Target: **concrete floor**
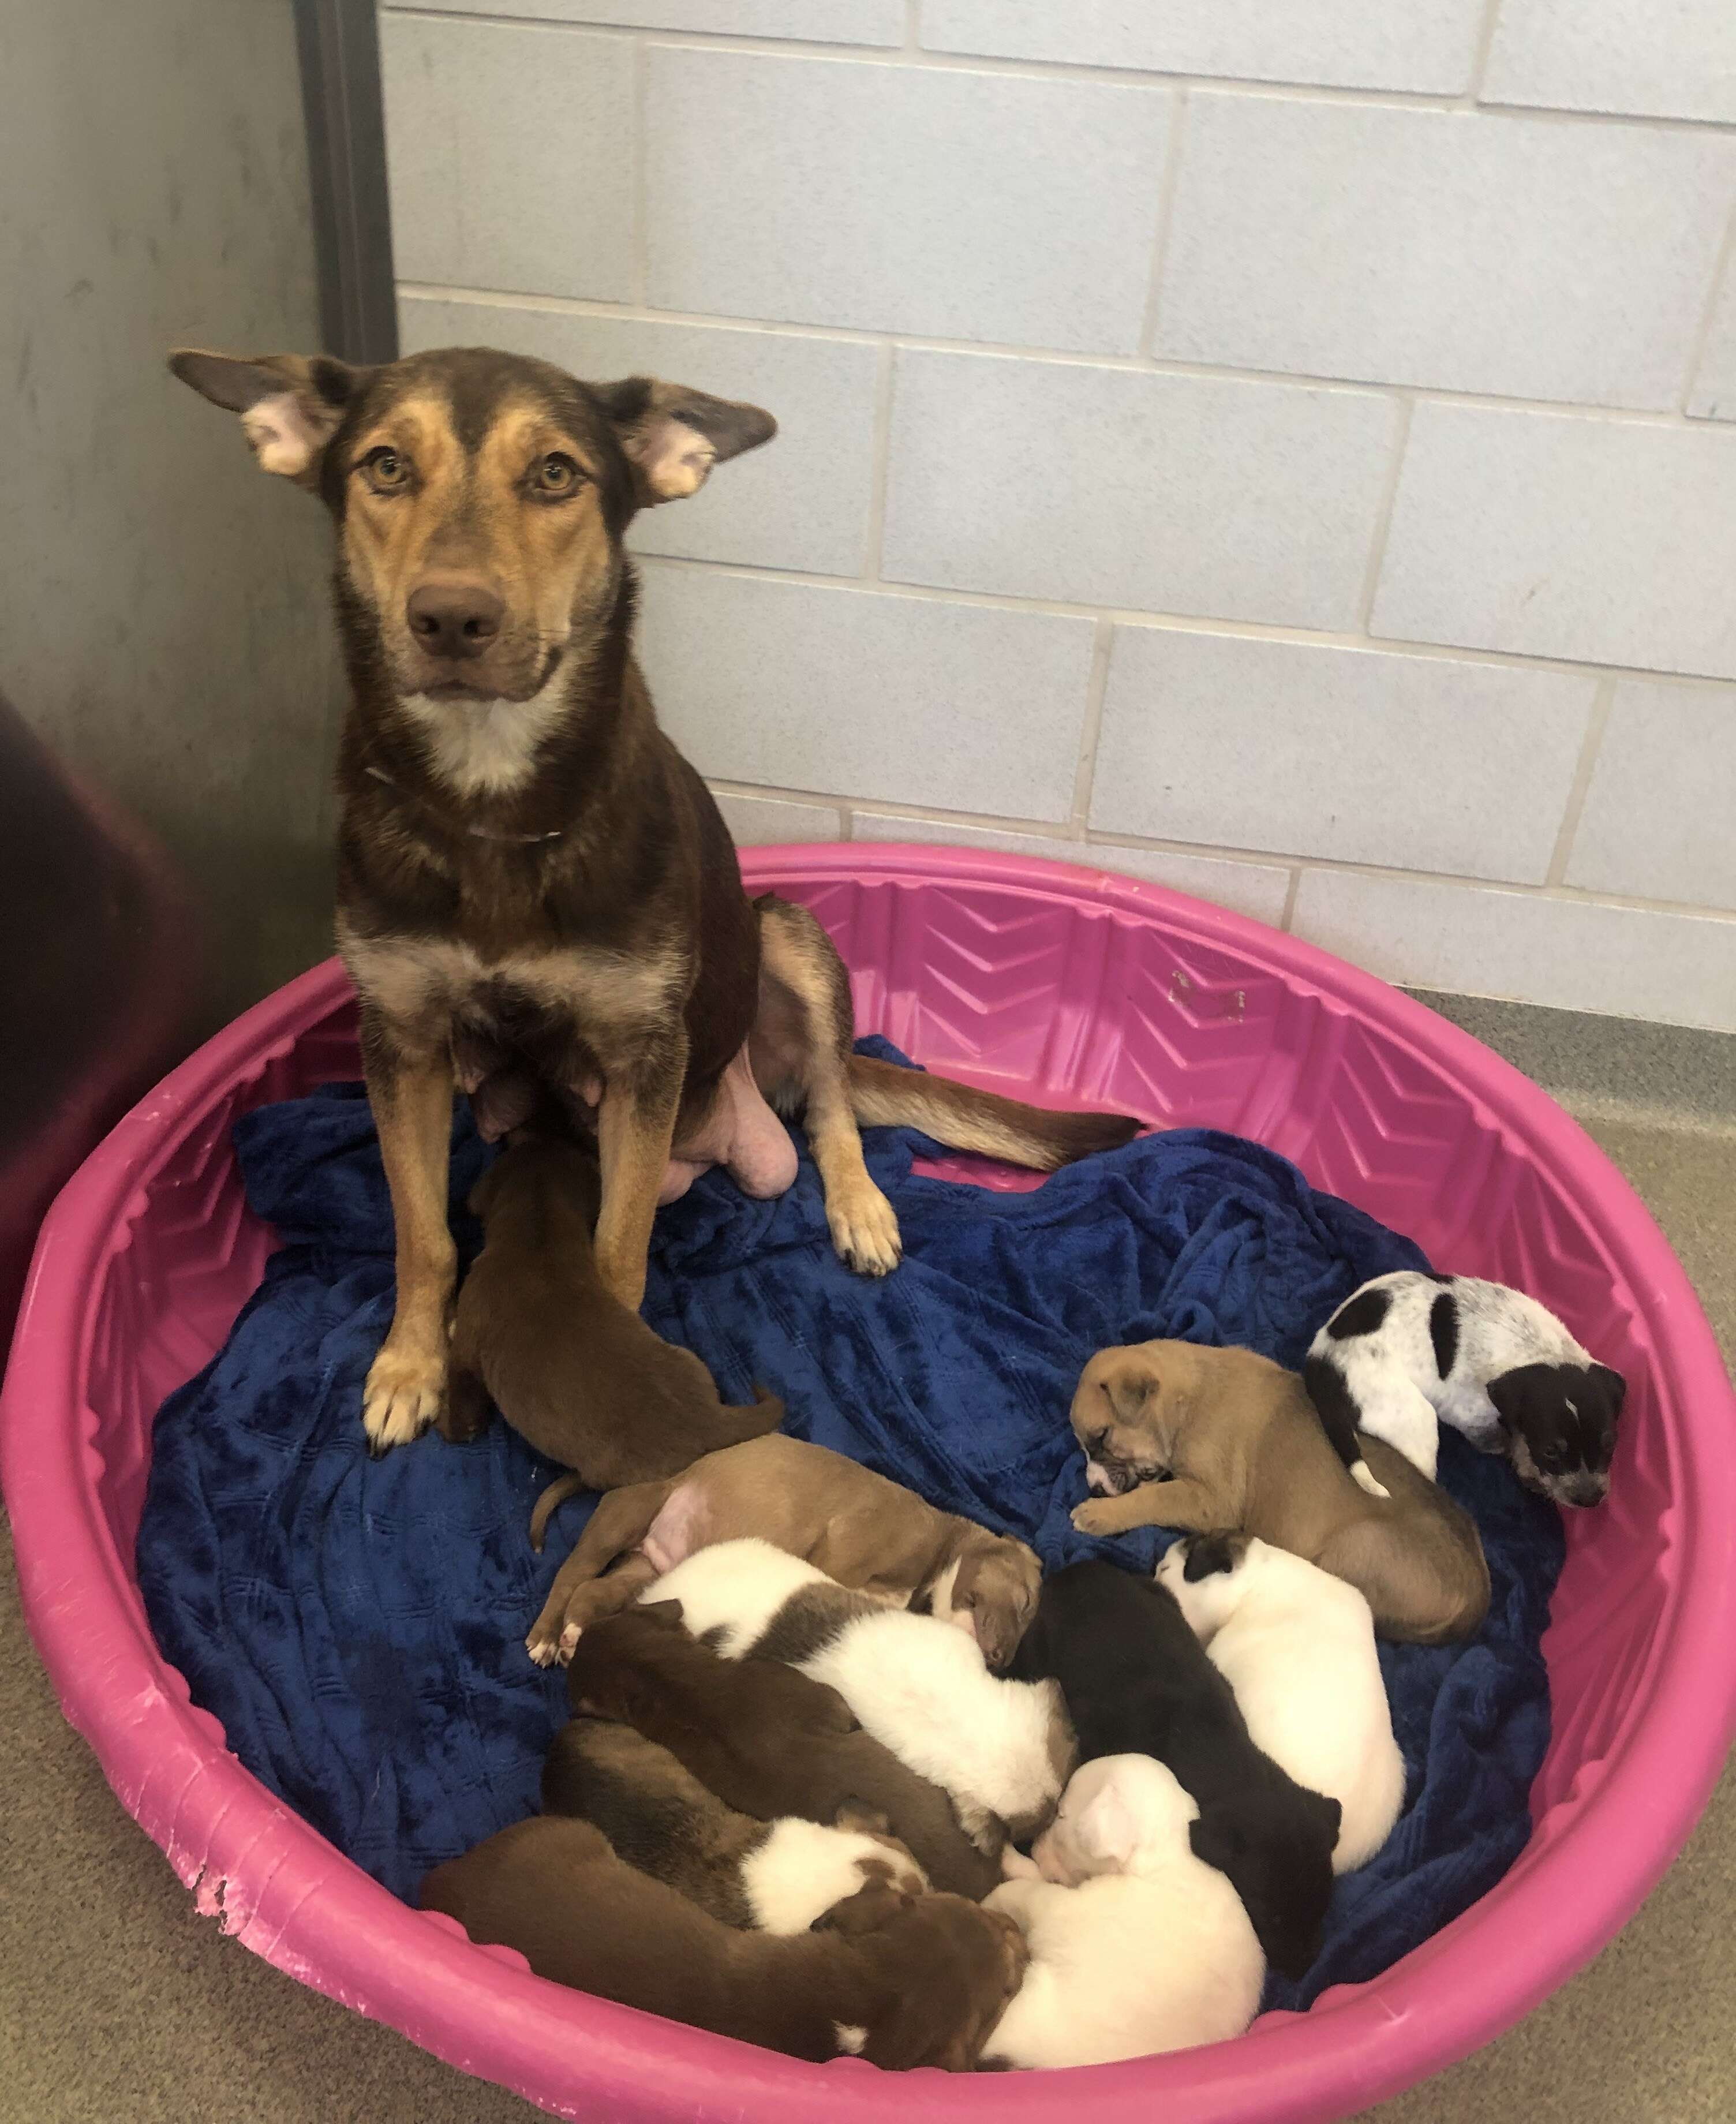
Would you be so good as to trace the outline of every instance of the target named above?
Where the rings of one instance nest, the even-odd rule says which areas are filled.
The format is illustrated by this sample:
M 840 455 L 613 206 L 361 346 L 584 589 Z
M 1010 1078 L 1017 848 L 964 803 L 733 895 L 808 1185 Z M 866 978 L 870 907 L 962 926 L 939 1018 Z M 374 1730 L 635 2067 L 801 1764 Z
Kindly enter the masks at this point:
M 0 1828 L 0 2119 L 9 2124 L 522 2124 L 537 2112 L 503 2091 L 471 2079 L 273 1970 L 199 1919 L 159 1853 L 119 1808 L 84 1744 L 63 1722 L 20 1618 L 8 1540 L 0 1579 L 0 1722 L 12 1770 Z M 1639 1915 L 1589 1969 L 1486 2051 L 1365 2117 L 1381 2124 L 1581 2124 L 1588 2114 L 1635 2124 L 1726 2124 L 1736 2111 L 1736 1779 L 1729 1773 L 1682 1856 Z M 1578 1112 L 1649 1204 L 1694 1281 L 1729 1357 L 1736 1347 L 1736 1041 L 1442 999 L 1441 1007 L 1542 1080 Z

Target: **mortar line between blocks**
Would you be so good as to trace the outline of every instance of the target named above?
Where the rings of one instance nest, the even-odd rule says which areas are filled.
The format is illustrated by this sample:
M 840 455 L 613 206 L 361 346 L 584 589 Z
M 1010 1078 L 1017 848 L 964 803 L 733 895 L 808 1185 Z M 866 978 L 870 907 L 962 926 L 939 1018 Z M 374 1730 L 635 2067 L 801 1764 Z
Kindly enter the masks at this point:
M 870 484 L 866 541 L 864 581 L 876 585 L 883 582 L 884 540 L 889 472 L 890 430 L 897 342 L 889 338 L 882 342 L 877 360 L 874 388 L 870 453 Z
M 1595 693 L 1573 781 L 1569 791 L 1562 819 L 1544 881 L 1546 887 L 1560 886 L 1565 883 L 1565 873 L 1611 712 L 1616 680 L 1612 674 L 1604 676 Z
M 889 336 L 910 351 L 1104 369 L 1223 383 L 1239 383 L 1386 399 L 1407 392 L 1415 399 L 1508 412 L 1600 421 L 1624 425 L 1704 430 L 1704 422 L 1688 419 L 1677 406 L 1654 409 L 1453 389 L 1447 387 L 1242 367 L 1158 356 L 1055 348 L 1013 341 L 984 341 L 824 322 L 710 313 L 587 298 L 404 279 L 396 284 L 400 298 L 541 311 L 553 314 L 880 345 Z
M 645 40 L 641 37 L 635 40 L 633 61 L 633 129 L 631 175 L 634 230 L 633 264 L 636 288 L 635 302 L 640 307 L 649 307 L 649 219 L 648 215 L 649 103 L 649 59 Z
M 1113 621 L 1100 617 L 1096 623 L 1081 726 L 1080 748 L 1069 817 L 1071 835 L 1082 838 L 1088 818 L 1105 695 L 1114 629 Z
M 1081 848 L 1110 857 L 1119 850 L 1196 858 L 1232 865 L 1295 872 L 1297 886 L 1308 871 L 1446 888 L 1462 892 L 1492 893 L 1613 911 L 1649 913 L 1736 926 L 1736 910 L 1572 887 L 1438 871 L 1424 871 L 1325 856 L 1139 836 L 1089 829 L 1079 838 Z M 748 782 L 713 774 L 706 778 L 711 788 L 723 794 L 805 803 L 848 812 L 853 825 L 888 817 L 964 826 L 1052 841 L 1073 839 L 1069 821 L 975 812 L 908 800 L 843 796 L 836 792 Z
M 856 576 L 676 555 L 634 554 L 640 569 L 697 571 L 814 588 L 1072 619 L 1107 618 L 1118 626 L 1283 643 L 1298 648 L 1352 648 L 1404 657 L 1594 679 L 1610 672 L 1729 698 L 1732 679 L 1646 666 L 1616 666 L 1473 645 L 1429 641 L 1401 637 L 1371 637 L 1350 630 L 1170 611 L 1082 604 L 1063 600 L 884 578 L 870 584 Z
M 1488 66 L 1504 0 L 1485 0 L 1485 10 L 1477 32 L 1468 87 L 1461 101 L 1465 107 L 1477 107 L 1487 76 Z
M 1229 74 L 1205 74 L 1183 68 L 1138 68 L 1051 59 L 1026 59 L 989 53 L 946 52 L 903 43 L 887 45 L 579 21 L 489 12 L 480 7 L 462 10 L 428 7 L 386 0 L 382 12 L 436 25 L 455 22 L 617 39 L 640 35 L 670 49 L 977 73 L 1015 79 L 1093 82 L 1134 89 L 1188 87 L 1265 101 L 1300 101 L 1434 112 L 1456 111 L 1466 106 L 1463 94 L 1395 87 L 1262 79 Z M 1736 120 L 1481 101 L 1476 106 L 1494 115 L 1568 125 L 1640 126 L 1659 132 L 1734 134 Z
M 1415 405 L 1414 395 L 1401 395 L 1393 435 L 1391 462 L 1386 477 L 1383 493 L 1377 512 L 1368 563 L 1358 602 L 1358 628 L 1362 635 L 1368 637 L 1373 606 L 1386 556 Z
M 1302 867 L 1299 865 L 1291 870 L 1284 901 L 1277 926 L 1283 933 L 1293 933 L 1292 926 L 1302 874 Z
M 1188 120 L 1189 91 L 1185 84 L 1178 89 L 1175 96 L 1159 190 L 1151 262 L 1138 345 L 1138 355 L 1147 360 L 1152 358 L 1158 322 L 1161 284 L 1180 184 L 1183 142 Z
M 1678 406 L 1684 416 L 1692 419 L 1690 406 L 1715 327 L 1727 274 L 1736 268 L 1736 200 L 1733 201 L 1712 273 L 1707 300 L 1693 339 Z

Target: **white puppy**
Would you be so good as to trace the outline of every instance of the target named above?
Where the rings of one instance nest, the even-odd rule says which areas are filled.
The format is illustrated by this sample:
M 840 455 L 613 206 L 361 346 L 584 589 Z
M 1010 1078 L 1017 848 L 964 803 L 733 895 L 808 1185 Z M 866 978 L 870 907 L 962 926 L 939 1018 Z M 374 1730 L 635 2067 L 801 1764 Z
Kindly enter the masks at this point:
M 1016 1877 L 993 1891 L 985 1906 L 1011 1915 L 1026 1936 L 1031 1958 L 1021 1985 L 983 2050 L 983 2063 L 1054 2069 L 1104 2063 L 1227 2039 L 1244 2032 L 1259 2009 L 1265 1962 L 1246 1911 L 1226 1875 L 1193 1854 L 1189 1830 L 1199 1810 L 1166 1766 L 1140 1755 L 1097 1758 L 1077 1770 L 1067 1787 L 1056 1819 L 1034 1848 L 1042 1878 Z
M 1002 1680 L 990 1673 L 974 1638 L 945 1622 L 838 1586 L 818 1568 L 755 1537 L 717 1544 L 692 1554 L 644 1591 L 641 1601 L 678 1600 L 685 1627 L 725 1656 L 779 1659 L 838 1690 L 862 1727 L 912 1769 L 950 1793 L 966 1833 L 992 1854 L 1002 1847 L 1003 1823 L 1022 1842 L 1048 1820 L 1073 1763 L 1075 1741 L 1058 1683 Z
M 1359 1591 L 1302 1558 L 1240 1533 L 1184 1535 L 1166 1552 L 1155 1575 L 1171 1591 L 1216 1668 L 1229 1680 L 1253 1741 L 1297 1783 L 1340 1802 L 1342 1813 L 1333 1871 L 1344 1873 L 1366 1863 L 1386 1843 L 1403 1803 L 1406 1776 L 1378 1663 L 1370 1605 Z

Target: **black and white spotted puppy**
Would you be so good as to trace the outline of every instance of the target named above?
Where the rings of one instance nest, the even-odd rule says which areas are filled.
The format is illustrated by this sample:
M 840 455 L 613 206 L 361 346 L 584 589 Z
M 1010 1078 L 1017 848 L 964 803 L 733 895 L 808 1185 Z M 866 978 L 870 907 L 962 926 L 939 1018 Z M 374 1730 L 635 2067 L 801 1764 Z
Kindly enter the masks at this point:
M 1436 1473 L 1439 1422 L 1449 1423 L 1484 1452 L 1506 1453 L 1526 1486 L 1564 1506 L 1591 1506 L 1603 1501 L 1626 1384 L 1621 1374 L 1593 1360 L 1548 1309 L 1521 1291 L 1481 1280 L 1400 1271 L 1369 1281 L 1341 1305 L 1314 1340 L 1303 1369 L 1304 1381 L 1332 1445 L 1360 1487 L 1376 1497 L 1387 1495 L 1362 1458 L 1355 1436 L 1358 1429 L 1387 1441 L 1432 1480 Z

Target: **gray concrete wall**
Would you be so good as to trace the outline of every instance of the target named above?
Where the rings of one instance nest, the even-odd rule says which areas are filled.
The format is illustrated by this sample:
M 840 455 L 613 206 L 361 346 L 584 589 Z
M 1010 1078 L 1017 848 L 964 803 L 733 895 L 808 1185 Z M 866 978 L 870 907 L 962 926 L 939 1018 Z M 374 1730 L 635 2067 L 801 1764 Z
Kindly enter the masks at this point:
M 237 425 L 169 377 L 163 357 L 176 342 L 260 351 L 317 345 L 317 301 L 304 134 L 290 0 L 0 0 L 0 687 L 69 763 L 155 827 L 183 864 L 210 915 L 214 966 L 210 1015 L 227 1015 L 330 950 L 331 757 L 340 689 L 326 600 L 329 534 L 316 501 L 256 470 Z

